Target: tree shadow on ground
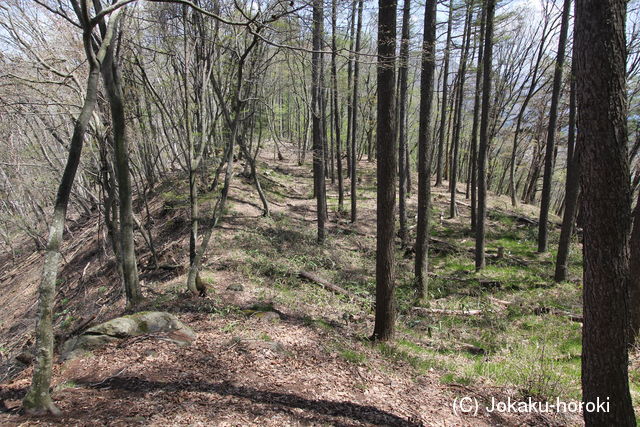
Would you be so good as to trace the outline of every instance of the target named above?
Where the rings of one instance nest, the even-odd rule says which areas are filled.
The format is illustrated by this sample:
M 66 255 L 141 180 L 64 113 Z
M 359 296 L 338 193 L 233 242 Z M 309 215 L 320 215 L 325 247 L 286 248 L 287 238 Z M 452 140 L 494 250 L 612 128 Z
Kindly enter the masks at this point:
M 321 419 L 315 421 L 327 422 L 326 417 L 343 417 L 375 425 L 416 426 L 420 424 L 372 406 L 345 401 L 334 401 L 322 399 L 308 399 L 294 394 L 264 390 L 243 386 L 237 386 L 227 381 L 213 383 L 200 381 L 196 378 L 186 378 L 176 382 L 151 381 L 137 377 L 113 377 L 96 384 L 80 380 L 74 381 L 78 386 L 95 389 L 117 389 L 128 392 L 137 393 L 147 393 L 156 391 L 173 392 L 184 391 L 214 393 L 223 396 L 231 396 L 243 399 L 247 399 L 254 403 L 296 408 L 313 412 Z

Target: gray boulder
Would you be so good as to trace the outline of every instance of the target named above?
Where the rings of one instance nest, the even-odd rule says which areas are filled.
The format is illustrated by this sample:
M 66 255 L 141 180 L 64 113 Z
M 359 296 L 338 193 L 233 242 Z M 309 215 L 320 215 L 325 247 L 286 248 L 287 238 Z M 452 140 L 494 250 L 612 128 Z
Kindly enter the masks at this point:
M 141 312 L 113 319 L 88 329 L 80 335 L 68 339 L 62 347 L 61 360 L 67 360 L 79 356 L 84 353 L 100 347 L 112 342 L 141 335 L 153 335 L 158 338 L 170 341 L 180 345 L 188 345 L 197 337 L 192 329 L 181 322 L 173 315 L 165 312 Z

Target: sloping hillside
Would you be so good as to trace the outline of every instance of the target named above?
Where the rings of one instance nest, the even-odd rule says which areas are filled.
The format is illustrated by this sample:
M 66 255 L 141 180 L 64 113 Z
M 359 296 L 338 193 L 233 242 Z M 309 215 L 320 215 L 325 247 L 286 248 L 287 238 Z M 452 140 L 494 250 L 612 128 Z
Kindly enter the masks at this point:
M 561 414 L 497 414 L 481 410 L 476 414 L 455 414 L 451 409 L 455 398 L 470 396 L 488 403 L 492 398 L 579 399 L 580 337 L 580 313 L 579 253 L 572 256 L 572 282 L 555 285 L 551 279 L 553 254 L 540 256 L 534 252 L 535 208 L 527 205 L 512 213 L 505 198 L 492 197 L 488 233 L 489 266 L 481 274 L 473 272 L 473 239 L 468 230 L 468 203 L 461 194 L 460 218 L 447 220 L 447 188 L 434 189 L 431 300 L 423 312 L 412 310 L 412 251 L 398 248 L 398 338 L 393 344 L 371 344 L 367 339 L 373 329 L 372 297 L 375 286 L 375 171 L 372 163 L 361 162 L 359 221 L 354 225 L 337 212 L 336 187 L 329 187 L 330 233 L 326 245 L 316 246 L 310 165 L 299 166 L 292 160 L 261 159 L 262 181 L 271 204 L 272 216 L 262 218 L 259 200 L 249 181 L 238 175 L 233 186 L 228 210 L 213 238 L 202 275 L 211 287 L 205 299 L 186 296 L 184 266 L 188 263 L 187 181 L 177 173 L 155 189 L 149 204 L 151 218 L 141 213 L 143 222 L 150 227 L 163 269 L 148 269 L 150 253 L 139 235 L 138 256 L 146 301 L 141 310 L 171 311 L 199 334 L 193 345 L 183 348 L 153 335 L 128 339 L 55 366 L 53 398 L 64 414 L 61 418 L 32 419 L 18 413 L 20 401 L 30 381 L 31 369 L 15 359 L 26 360 L 32 343 L 37 291 L 42 255 L 25 247 L 14 262 L 3 254 L 0 303 L 4 385 L 0 389 L 4 410 L 0 417 L 2 425 L 49 423 L 69 425 L 135 424 L 244 425 L 465 425 L 580 424 L 580 416 Z M 124 298 L 103 242 L 104 228 L 97 217 L 73 219 L 67 232 L 57 300 L 56 330 L 59 341 L 90 326 L 124 313 Z M 303 271 L 346 289 L 348 296 L 337 294 L 317 283 L 299 277 Z M 633 392 L 637 398 L 640 376 L 634 361 Z M 412 194 L 410 227 L 414 227 L 415 198 Z M 206 207 L 213 195 L 202 195 Z

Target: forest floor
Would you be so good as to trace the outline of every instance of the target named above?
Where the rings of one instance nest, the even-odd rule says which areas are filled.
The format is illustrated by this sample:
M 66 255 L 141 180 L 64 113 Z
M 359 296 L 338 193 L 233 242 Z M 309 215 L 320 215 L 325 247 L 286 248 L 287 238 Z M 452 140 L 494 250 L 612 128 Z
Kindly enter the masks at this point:
M 199 337 L 187 348 L 150 337 L 138 337 L 113 344 L 76 359 L 54 365 L 53 398 L 64 414 L 57 418 L 28 417 L 19 412 L 20 401 L 30 382 L 32 367 L 17 362 L 33 345 L 36 299 L 43 255 L 30 249 L 27 241 L 17 249 L 14 260 L 7 252 L 0 257 L 0 349 L 2 353 L 0 425 L 328 425 L 581 425 L 581 417 L 574 414 L 490 413 L 483 407 L 495 399 L 580 400 L 581 309 L 580 256 L 576 240 L 570 262 L 570 280 L 556 285 L 552 279 L 555 252 L 536 254 L 537 207 L 524 205 L 512 210 L 507 197 L 490 196 L 486 270 L 474 272 L 473 237 L 469 230 L 469 202 L 459 193 L 459 217 L 448 220 L 449 195 L 445 187 L 433 189 L 429 298 L 425 313 L 414 310 L 412 284 L 413 254 L 398 245 L 397 286 L 398 309 L 397 336 L 394 342 L 374 344 L 367 340 L 373 329 L 372 303 L 375 287 L 375 165 L 364 161 L 359 164 L 358 221 L 350 225 L 348 215 L 337 213 L 337 188 L 328 186 L 329 225 L 327 243 L 318 247 L 310 163 L 299 167 L 292 156 L 286 160 L 260 159 L 261 179 L 271 205 L 272 216 L 263 218 L 258 198 L 248 179 L 236 176 L 226 213 L 211 242 L 202 273 L 210 288 L 206 299 L 186 296 L 184 268 L 149 270 L 150 254 L 141 237 L 137 243 L 145 302 L 141 309 L 169 311 L 195 330 Z M 55 328 L 59 342 L 84 328 L 125 313 L 124 298 L 103 243 L 104 226 L 95 218 L 73 218 L 67 233 L 57 297 Z M 149 199 L 148 214 L 140 200 L 136 208 L 152 233 L 161 264 L 186 265 L 188 261 L 188 195 L 185 178 L 176 174 L 156 186 Z M 347 290 L 352 296 L 338 295 L 298 276 L 301 271 L 310 272 Z M 640 352 L 632 352 L 630 373 L 634 402 L 640 402 Z M 454 399 L 468 396 L 478 400 L 480 409 L 476 414 L 453 413 Z M 409 227 L 415 233 L 416 193 L 409 200 Z M 551 248 L 558 244 L 557 218 L 553 218 Z M 204 193 L 204 211 L 215 195 Z

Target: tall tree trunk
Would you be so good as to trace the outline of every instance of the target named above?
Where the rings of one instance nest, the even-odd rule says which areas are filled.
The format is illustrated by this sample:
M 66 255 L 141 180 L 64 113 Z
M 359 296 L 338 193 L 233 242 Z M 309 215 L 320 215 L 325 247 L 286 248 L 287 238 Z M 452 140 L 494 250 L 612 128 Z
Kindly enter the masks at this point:
M 627 343 L 628 313 L 627 289 L 629 277 L 629 250 L 628 239 L 631 222 L 630 178 L 627 147 L 626 52 L 625 36 L 626 0 L 577 0 L 575 10 L 576 85 L 578 134 L 577 145 L 580 149 L 582 166 L 581 185 L 581 209 L 584 222 L 584 263 L 583 296 L 584 311 L 582 361 L 582 398 L 586 405 L 597 401 L 610 403 L 609 411 L 583 411 L 585 426 L 636 426 L 629 388 Z
M 357 218 L 357 174 L 356 170 L 357 158 L 357 146 L 356 142 L 357 138 L 357 122 L 358 100 L 359 66 L 359 54 L 361 47 L 362 18 L 363 12 L 363 0 L 358 0 L 358 16 L 356 32 L 355 54 L 353 84 L 352 112 L 351 129 L 351 159 L 350 163 L 351 207 L 351 223 L 356 222 Z
M 471 175 L 470 179 L 471 193 L 471 222 L 470 227 L 472 231 L 475 231 L 477 218 L 477 178 L 478 174 L 477 167 L 478 137 L 479 119 L 481 108 L 481 100 L 483 73 L 484 38 L 486 17 L 486 8 L 482 7 L 480 27 L 478 37 L 478 53 L 476 73 L 473 118 L 471 138 Z
M 373 340 L 386 341 L 393 338 L 395 327 L 395 280 L 394 237 L 395 219 L 394 214 L 397 164 L 395 96 L 396 8 L 396 0 L 379 0 L 377 85 L 378 89 L 377 100 L 377 212 L 376 285 L 375 322 Z
M 480 138 L 478 154 L 478 200 L 476 228 L 475 263 L 476 271 L 485 267 L 485 233 L 486 211 L 486 201 L 487 191 L 486 174 L 487 152 L 490 141 L 489 128 L 491 109 L 490 103 L 491 87 L 493 39 L 494 19 L 496 0 L 486 0 L 486 22 L 483 58 L 483 79 L 482 110 L 480 128 Z
M 355 26 L 357 15 L 357 8 L 358 0 L 352 0 L 349 40 L 349 54 L 347 66 L 347 115 L 346 144 L 347 170 L 347 178 L 351 177 L 351 131 L 353 116 L 352 95 L 352 80 L 354 60 Z
M 323 85 L 322 68 L 323 54 L 320 52 L 322 48 L 323 28 L 323 0 L 314 0 L 313 5 L 313 29 L 312 78 L 312 86 L 311 90 L 312 106 L 312 123 L 313 151 L 314 191 L 316 196 L 317 218 L 317 239 L 318 243 L 323 243 L 325 239 L 325 230 L 326 212 L 325 208 L 324 151 L 322 117 L 323 113 L 322 108 Z
M 443 160 L 445 153 L 444 145 L 445 141 L 447 120 L 448 84 L 449 62 L 451 41 L 453 14 L 453 0 L 449 0 L 449 12 L 447 24 L 447 29 L 446 44 L 444 50 L 444 59 L 442 89 L 441 112 L 440 126 L 437 157 L 436 178 L 435 186 L 441 186 L 443 178 Z
M 398 127 L 398 148 L 399 192 L 399 233 L 402 246 L 406 246 L 408 242 L 406 202 L 407 192 L 407 155 L 406 114 L 407 100 L 408 78 L 408 70 L 410 27 L 410 0 L 404 0 L 403 11 L 403 21 L 402 25 L 398 77 L 399 84 L 398 107 L 398 117 L 396 123 Z
M 126 124 L 124 110 L 122 87 L 117 63 L 114 54 L 113 45 L 108 51 L 102 70 L 103 79 L 110 105 L 114 139 L 114 151 L 116 176 L 118 183 L 120 218 L 120 236 L 122 249 L 123 267 L 123 279 L 126 298 L 128 306 L 136 306 L 142 299 L 138 277 L 134 235 L 133 237 L 134 225 L 132 207 L 132 191 L 129 164 L 128 139 L 126 133 Z
M 417 166 L 418 180 L 418 206 L 417 231 L 415 247 L 415 265 L 416 295 L 418 302 L 423 300 L 427 297 L 428 283 L 428 261 L 430 201 L 431 154 L 433 150 L 432 126 L 433 92 L 435 69 L 436 17 L 436 0 L 428 0 L 425 6 L 424 29 L 421 63 L 422 67 L 420 93 L 419 128 L 418 143 L 418 162 Z
M 344 209 L 344 184 L 342 166 L 342 152 L 340 126 L 340 113 L 338 97 L 337 64 L 336 65 L 337 49 L 336 35 L 337 19 L 337 0 L 332 0 L 332 44 L 331 67 L 333 92 L 333 113 L 335 134 L 336 146 L 336 163 L 338 182 L 338 209 L 341 213 Z
M 577 213 L 580 175 L 580 157 L 579 150 L 575 146 L 575 128 L 576 106 L 575 79 L 572 72 L 570 87 L 569 120 L 568 141 L 567 168 L 565 188 L 565 206 L 558 249 L 557 253 L 554 280 L 558 282 L 567 280 L 568 261 L 568 257 L 570 250 L 570 245 Z M 572 62 L 572 70 L 574 70 L 575 64 L 575 58 Z
M 544 168 L 543 183 L 539 221 L 538 244 L 538 252 L 542 253 L 548 251 L 548 219 L 551 200 L 551 192 L 554 164 L 555 138 L 557 125 L 558 107 L 560 95 L 564 62 L 568 31 L 571 0 L 564 0 L 564 5 L 563 9 L 556 64 L 555 66 L 553 86 L 551 103 L 549 115 L 549 121 Z
M 457 185 L 458 162 L 461 127 L 462 123 L 462 112 L 464 96 L 464 90 L 467 59 L 470 46 L 470 35 L 473 12 L 472 3 L 467 4 L 467 13 L 463 35 L 463 48 L 458 75 L 458 86 L 457 101 L 453 132 L 451 170 L 450 177 L 450 187 L 451 192 L 450 203 L 450 217 L 454 219 L 457 215 L 456 199 Z

